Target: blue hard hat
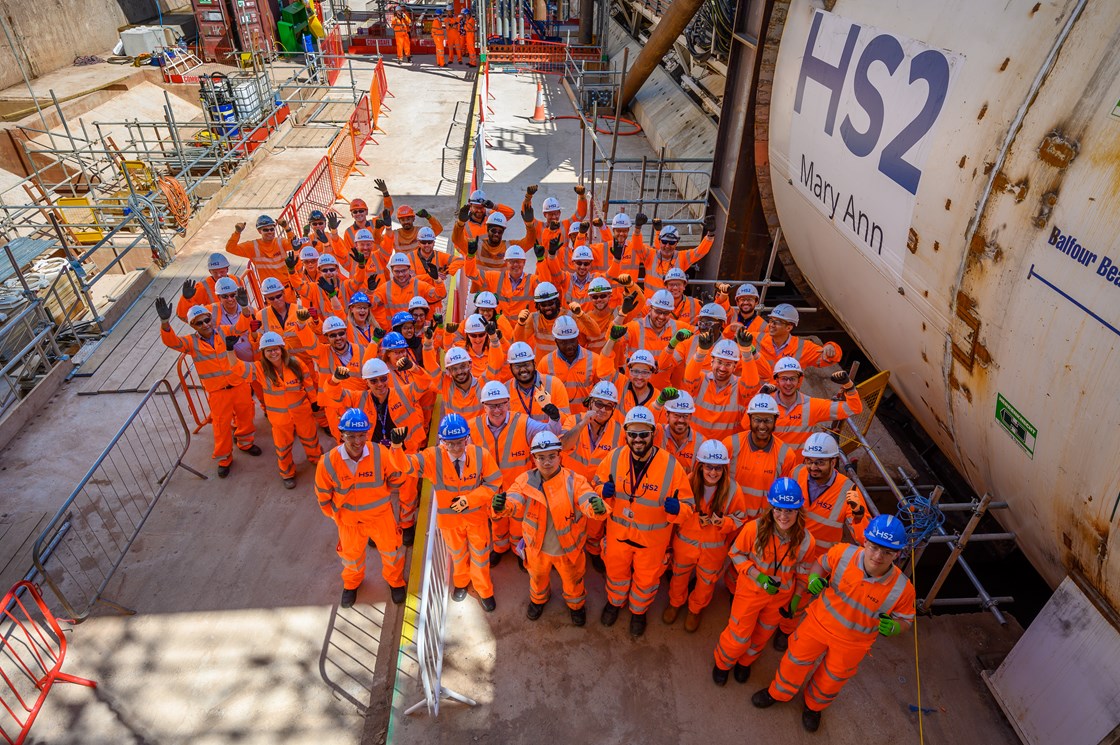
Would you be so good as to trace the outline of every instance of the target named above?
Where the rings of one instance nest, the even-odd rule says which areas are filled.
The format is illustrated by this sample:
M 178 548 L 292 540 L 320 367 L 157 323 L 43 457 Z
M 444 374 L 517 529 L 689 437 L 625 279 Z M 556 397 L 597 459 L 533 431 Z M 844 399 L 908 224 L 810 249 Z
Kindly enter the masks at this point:
M 402 350 L 408 348 L 408 344 L 403 335 L 398 332 L 393 331 L 388 333 L 381 342 L 381 348 L 384 350 Z
M 774 481 L 768 491 L 767 497 L 769 504 L 773 507 L 783 509 L 800 509 L 804 504 L 804 495 L 797 481 L 788 477 L 780 477 Z
M 894 550 L 902 550 L 907 548 L 908 542 L 905 527 L 900 519 L 892 515 L 881 514 L 870 521 L 864 533 L 865 539 L 883 547 Z
M 348 306 L 360 303 L 370 304 L 370 300 L 367 294 L 361 291 L 357 291 L 351 295 L 348 302 Z
M 469 435 L 469 426 L 465 418 L 457 413 L 449 413 L 442 418 L 439 425 L 438 434 L 439 438 L 443 440 L 455 440 L 467 438 Z
M 391 326 L 395 328 L 406 323 L 412 323 L 416 321 L 414 317 L 411 313 L 404 311 L 393 314 L 391 321 Z
M 368 432 L 371 428 L 370 420 L 362 409 L 354 408 L 350 408 L 343 413 L 340 419 L 338 427 L 339 431 L 346 432 Z
M 257 218 L 255 225 L 258 229 L 265 226 L 272 225 L 276 225 L 275 220 L 271 216 L 267 215 L 262 215 Z
M 309 216 L 309 221 L 326 221 L 326 217 L 324 212 L 320 210 L 312 210 Z

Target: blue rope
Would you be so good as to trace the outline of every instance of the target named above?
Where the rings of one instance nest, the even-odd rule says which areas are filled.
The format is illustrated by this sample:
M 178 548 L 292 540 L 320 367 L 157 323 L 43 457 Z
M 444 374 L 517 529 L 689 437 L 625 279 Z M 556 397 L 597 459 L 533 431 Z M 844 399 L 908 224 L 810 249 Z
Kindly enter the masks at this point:
M 928 498 L 920 496 L 911 496 L 908 500 L 900 505 L 897 512 L 897 517 L 905 524 L 909 546 L 913 548 L 927 542 L 944 522 L 945 516 L 937 507 L 931 504 Z

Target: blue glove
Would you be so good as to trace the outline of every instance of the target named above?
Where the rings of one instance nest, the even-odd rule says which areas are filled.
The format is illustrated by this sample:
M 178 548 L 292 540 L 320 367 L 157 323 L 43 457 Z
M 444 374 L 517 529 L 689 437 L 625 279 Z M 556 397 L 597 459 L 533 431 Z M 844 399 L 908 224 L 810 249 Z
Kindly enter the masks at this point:
M 609 476 L 607 482 L 602 485 L 601 490 L 601 495 L 604 500 L 614 498 L 616 495 L 616 488 L 613 480 L 613 476 Z
M 678 491 L 675 491 L 673 495 L 666 498 L 664 506 L 666 513 L 673 515 L 678 515 L 680 512 L 680 502 L 677 496 Z

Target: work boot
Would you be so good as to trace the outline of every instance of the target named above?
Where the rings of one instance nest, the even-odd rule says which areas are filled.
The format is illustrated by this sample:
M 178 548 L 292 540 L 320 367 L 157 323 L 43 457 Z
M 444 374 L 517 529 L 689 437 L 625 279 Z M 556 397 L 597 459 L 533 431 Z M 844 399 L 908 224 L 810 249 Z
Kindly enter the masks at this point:
M 602 625 L 609 627 L 614 625 L 618 617 L 621 608 L 608 602 L 604 607 L 601 616 L 601 621 Z
M 489 557 L 489 563 L 490 567 L 496 567 L 502 560 L 504 556 L 504 552 L 500 552 L 492 550 Z
M 485 598 L 480 598 L 480 604 L 485 612 L 493 612 L 496 608 L 496 601 L 493 595 Z
M 241 451 L 251 456 L 259 456 L 263 453 L 261 449 L 258 445 L 254 444 L 247 448 L 241 448 Z
M 393 603 L 399 605 L 404 603 L 407 597 L 407 586 L 402 586 L 398 587 L 391 587 L 391 598 Z
M 357 592 L 357 588 L 353 589 L 344 589 L 341 596 L 340 605 L 343 608 L 349 608 L 353 606 L 356 600 Z
M 589 554 L 590 561 L 593 568 L 601 574 L 605 574 L 605 563 L 601 556 L 597 554 Z
M 217 471 L 218 477 L 221 479 L 228 477 L 231 469 L 232 463 L 230 464 L 219 464 Z
M 517 558 L 519 569 L 528 575 L 528 571 L 525 565 L 523 557 L 518 556 Z
M 741 684 L 746 683 L 749 679 L 751 672 L 751 666 L 746 664 L 746 666 L 736 663 L 734 667 L 734 676 L 736 681 Z
M 290 490 L 295 488 L 296 484 L 295 478 L 283 478 L 282 481 L 284 488 Z
M 545 605 L 532 602 L 529 602 L 526 615 L 529 620 L 534 621 L 538 620 L 543 613 Z
M 578 609 L 570 609 L 570 615 L 573 625 L 579 627 L 583 627 L 586 622 L 586 610 L 584 606 Z
M 468 589 L 467 587 L 455 587 L 451 598 L 456 602 L 460 602 L 466 598 Z
M 700 614 L 689 611 L 686 616 L 684 627 L 685 631 L 691 633 L 696 631 L 699 627 L 701 618 Z
M 815 732 L 819 729 L 821 718 L 821 712 L 812 710 L 805 706 L 802 713 L 802 727 L 808 732 Z
M 727 683 L 730 671 L 721 668 L 717 665 L 714 665 L 712 671 L 712 678 L 714 683 L 718 686 L 722 687 Z
M 777 700 L 773 698 L 769 692 L 768 688 L 763 688 L 756 692 L 751 699 L 751 703 L 757 708 L 767 708 L 777 703 Z
M 416 532 L 416 527 L 413 525 L 402 529 L 402 542 L 404 546 L 409 547 L 413 546 Z
M 644 613 L 632 613 L 629 628 L 630 635 L 634 637 L 639 637 L 643 635 L 646 629 L 646 617 Z
M 662 617 L 663 624 L 671 625 L 675 622 L 679 615 L 682 606 L 675 606 L 670 604 L 663 612 Z
M 783 652 L 788 649 L 788 643 L 789 635 L 779 630 L 775 632 L 773 639 L 773 648 L 778 651 Z

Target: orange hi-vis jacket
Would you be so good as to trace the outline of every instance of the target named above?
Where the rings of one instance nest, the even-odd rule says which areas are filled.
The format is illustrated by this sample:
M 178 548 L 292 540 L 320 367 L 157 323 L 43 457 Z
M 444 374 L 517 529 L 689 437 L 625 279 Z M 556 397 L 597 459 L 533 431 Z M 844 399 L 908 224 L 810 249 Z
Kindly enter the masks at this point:
M 583 331 L 586 338 L 581 345 L 599 354 L 607 342 L 609 330 L 613 322 L 614 313 L 618 303 L 613 302 L 602 311 L 597 311 L 589 300 L 588 302 L 584 303 L 582 316 L 587 318 L 589 322 L 587 329 L 594 329 L 594 333 Z
M 415 224 L 412 229 L 407 231 L 402 227 L 383 231 L 381 239 L 382 252 L 390 257 L 393 252 L 406 253 L 414 253 L 419 247 L 418 237 L 420 226 Z M 427 220 L 434 233 L 438 236 L 442 233 L 443 227 L 439 220 L 430 215 Z
M 770 487 L 778 477 L 790 474 L 797 461 L 796 449 L 773 436 L 768 445 L 760 448 L 755 446 L 748 430 L 721 440 L 729 452 L 730 460 L 733 465 L 732 478 L 746 494 L 752 518 L 761 515 L 767 507 L 767 494 Z
M 839 362 L 841 358 L 841 349 L 833 342 L 827 342 L 823 347 L 806 338 L 791 335 L 788 341 L 780 350 L 775 348 L 772 337 L 767 333 L 758 334 L 756 342 L 760 353 L 757 362 L 760 377 L 764 380 L 771 380 L 774 366 L 780 358 L 789 356 L 797 359 L 803 368 L 818 366 L 824 367 Z M 833 349 L 833 360 L 826 362 L 823 358 L 825 348 Z
M 619 392 L 620 401 L 618 405 L 618 410 L 625 412 L 634 407 L 640 405 L 652 408 L 655 404 L 656 399 L 659 393 L 658 389 L 652 385 L 648 386 L 645 397 L 639 401 L 638 394 L 632 386 L 629 377 L 624 374 L 621 375 L 617 385 Z
M 471 367 L 474 377 L 483 381 L 494 380 L 502 380 L 508 378 L 509 372 L 506 362 L 508 348 L 507 335 L 503 331 L 503 338 L 498 345 L 491 345 L 487 339 L 487 348 L 482 354 L 476 354 L 471 346 L 463 338 L 462 327 L 448 346 L 459 345 L 466 350 L 471 359 Z
M 519 475 L 508 489 L 508 499 L 506 508 L 514 519 L 522 520 L 522 530 L 527 552 L 540 552 L 544 542 L 547 521 L 546 510 L 550 513 L 560 547 L 560 556 L 567 556 L 582 551 L 586 541 L 586 518 L 600 520 L 606 517 L 595 515 L 589 500 L 597 494 L 586 478 L 565 467 L 545 482 L 536 468 Z
M 745 325 L 748 332 L 752 334 L 760 341 L 766 329 L 766 324 L 761 314 L 755 311 L 750 319 L 742 318 L 736 306 L 731 305 L 726 295 L 719 295 L 714 302 L 724 308 L 728 315 L 728 319 L 724 329 L 724 338 L 734 338 L 739 326 Z
M 301 330 L 296 315 L 296 308 L 295 304 L 290 304 L 287 311 L 286 318 L 281 319 L 271 305 L 267 305 L 256 312 L 256 318 L 261 324 L 261 328 L 257 332 L 261 335 L 270 332 L 280 333 L 284 340 L 286 348 L 291 355 L 299 357 L 305 363 L 311 362 L 316 344 L 315 331 L 312 320 L 308 320 Z
M 683 295 L 676 303 L 672 315 L 673 319 L 691 326 L 695 326 L 702 306 L 701 300 L 687 295 Z
M 710 237 L 704 237 L 696 247 L 676 250 L 672 257 L 666 260 L 661 258 L 658 248 L 659 240 L 655 237 L 655 244 L 644 263 L 645 272 L 644 281 L 647 292 L 665 289 L 664 277 L 670 269 L 677 268 L 686 271 L 705 257 L 713 245 L 714 239 Z
M 678 444 L 674 439 L 667 424 L 659 424 L 654 433 L 654 445 L 664 449 L 677 459 L 686 470 L 691 472 L 695 464 L 695 453 L 705 439 L 700 433 L 691 428 L 684 444 Z
M 396 448 L 391 449 L 393 466 L 405 476 L 428 479 L 432 484 L 432 493 L 437 505 L 437 528 L 449 528 L 464 524 L 488 526 L 490 508 L 493 496 L 501 489 L 501 475 L 494 460 L 486 450 L 476 445 L 468 445 L 461 475 L 457 475 L 452 459 L 442 447 L 436 446 L 425 448 L 415 455 L 406 454 L 402 449 Z M 464 496 L 468 504 L 465 510 L 458 512 L 451 508 L 451 503 Z
M 493 270 L 480 269 L 477 257 L 468 256 L 464 264 L 464 275 L 471 280 L 470 292 L 490 291 L 497 297 L 499 310 L 505 315 L 515 318 L 524 309 L 533 309 L 534 295 L 537 286 L 542 282 L 552 280 L 547 265 L 539 264 L 536 274 L 525 272 L 516 280 L 512 277 L 507 269 Z
M 287 287 L 289 283 L 289 276 L 284 262 L 287 251 L 291 249 L 291 243 L 294 233 L 288 229 L 286 241 L 279 238 L 279 225 L 277 235 L 272 241 L 266 242 L 259 238 L 251 241 L 239 242 L 240 233 L 235 231 L 226 242 L 225 252 L 251 260 L 261 282 L 268 277 L 274 277 Z
M 496 438 L 488 425 L 485 413 L 479 415 L 469 422 L 471 443 L 484 448 L 494 459 L 501 473 L 503 488 L 508 488 L 516 478 L 531 467 L 529 441 L 526 424 L 527 417 L 522 413 L 510 412 L 506 423 Z
M 818 424 L 847 418 L 860 414 L 864 407 L 857 389 L 854 387 L 845 393 L 845 398 L 841 401 L 811 397 L 798 391 L 794 402 L 788 406 L 783 403 L 780 397 L 776 397 L 780 411 L 775 428 L 775 434 L 788 444 L 796 446 L 803 445 Z
M 469 420 L 483 413 L 483 406 L 479 400 L 479 396 L 486 381 L 474 375 L 466 391 L 461 390 L 445 372 L 440 379 L 440 392 L 445 413 L 455 412 Z
M 578 436 L 568 449 L 564 450 L 566 466 L 590 481 L 594 479 L 600 465 L 607 456 L 624 444 L 624 433 L 621 421 L 616 417 L 612 417 L 607 423 L 597 439 L 592 438 L 592 426 L 590 422 L 581 427 Z
M 317 308 L 321 318 L 331 315 L 345 316 L 345 305 L 349 297 L 357 291 L 365 292 L 367 275 L 364 267 L 355 267 L 355 271 L 352 277 L 346 278 L 339 276 L 336 296 L 332 298 L 318 286 L 317 281 L 312 281 L 302 273 L 292 275 L 292 285 L 303 301 L 306 308 Z
M 512 377 L 507 365 L 505 381 L 510 391 L 510 411 L 523 413 L 540 422 L 547 422 L 548 419 L 536 402 L 531 391 L 526 393 Z M 561 414 L 561 419 L 571 414 L 570 404 L 567 393 L 562 381 L 550 375 L 541 375 L 539 371 L 533 388 L 542 384 L 551 396 L 551 402 L 557 406 Z
M 203 280 L 198 280 L 194 296 L 189 299 L 181 295 L 176 306 L 176 315 L 185 323 L 187 319 L 187 314 L 190 308 L 195 305 L 207 306 L 218 302 L 215 287 L 216 280 L 208 276 Z M 232 274 L 226 275 L 235 282 L 239 288 L 244 286 L 244 281 Z
M 251 378 L 251 368 L 242 361 L 235 359 L 231 362 L 228 358 L 224 337 L 221 333 L 216 333 L 208 340 L 204 340 L 196 334 L 180 336 L 170 329 L 166 330 L 161 329 L 161 339 L 166 346 L 176 351 L 184 353 L 193 359 L 195 370 L 205 390 L 210 393 L 248 383 Z
M 756 370 L 748 358 L 742 366 L 743 376 L 732 375 L 721 388 L 711 372 L 702 372 L 704 362 L 709 356 L 709 350 L 702 350 L 698 346 L 686 365 L 682 387 L 693 395 L 697 411 L 693 417 L 693 426 L 707 439 L 724 439 L 744 429 L 744 412 L 749 402 L 760 386 Z
M 481 222 L 477 222 L 471 217 L 464 223 L 457 220 L 453 227 L 451 243 L 461 254 L 467 255 L 468 241 L 478 239 L 478 249 L 477 258 L 483 269 L 496 270 L 504 268 L 504 254 L 508 244 L 521 246 L 528 254 L 534 244 L 536 235 L 534 225 L 526 225 L 526 236 L 518 241 L 508 242 L 505 238 L 496 246 L 490 246 L 487 240 L 487 226 L 484 219 L 495 212 L 501 213 L 508 221 L 513 219 L 515 212 L 513 208 L 503 204 L 496 204 L 494 208 L 488 211 Z
M 606 501 L 611 512 L 606 528 L 607 542 L 622 541 L 660 553 L 667 549 L 671 539 L 674 524 L 685 523 L 694 512 L 694 501 L 686 470 L 664 450 L 656 449 L 642 477 L 636 480 L 632 474 L 631 451 L 627 446 L 616 450 L 601 462 L 596 474 L 595 485 L 601 485 L 613 476 L 616 488 L 616 497 Z M 680 511 L 676 516 L 665 512 L 665 500 L 675 495 L 680 500 Z
M 575 212 L 566 219 L 561 219 L 557 229 L 550 228 L 546 221 L 539 219 L 534 221 L 539 242 L 547 248 L 553 238 L 559 238 L 562 244 L 567 242 L 570 228 L 574 222 L 581 222 L 588 213 L 588 200 L 586 194 L 578 196 Z
M 843 540 L 843 529 L 847 527 L 856 544 L 863 544 L 865 526 L 871 515 L 863 497 L 848 478 L 834 470 L 830 482 L 822 493 L 813 500 L 809 487 L 810 477 L 806 467 L 802 465 L 793 470 L 792 476 L 799 484 L 805 497 L 806 526 L 816 540 L 816 551 L 810 559 L 814 560 L 833 546 Z
M 809 605 L 808 614 L 839 639 L 853 645 L 870 647 L 878 635 L 880 615 L 885 614 L 907 623 L 913 622 L 915 611 L 915 589 L 899 567 L 892 565 L 885 575 L 875 578 L 868 577 L 863 568 L 863 548 L 847 544 L 836 544 L 822 555 L 818 561 L 831 580 L 816 602 Z
M 344 231 L 342 238 L 348 255 L 350 250 L 356 247 L 356 233 L 362 229 L 369 230 L 373 236 L 374 244 L 374 249 L 371 253 L 380 262 L 378 266 L 383 266 L 387 256 L 380 256 L 379 248 L 382 244 L 382 237 L 385 227 L 376 227 L 376 219 L 367 219 L 365 224 L 354 223 Z M 391 211 L 393 207 L 391 198 L 384 199 L 384 207 Z M 341 257 L 339 261 L 349 270 Z
M 670 318 L 660 331 L 653 329 L 649 321 L 649 315 L 626 323 L 627 333 L 615 346 L 615 359 L 621 364 L 625 362 L 630 353 L 638 349 L 645 349 L 650 351 L 656 359 L 667 347 L 670 340 L 679 329 L 691 329 L 690 326 Z M 658 369 L 651 377 L 650 383 L 659 389 L 671 385 L 670 372 Z
M 735 540 L 728 555 L 741 578 L 737 585 L 736 592 L 766 592 L 757 582 L 742 579 L 752 565 L 761 573 L 780 583 L 779 591 L 773 598 L 776 604 L 787 604 L 794 594 L 803 594 L 812 561 L 814 542 L 812 534 L 806 531 L 799 546 L 791 546 L 789 539 L 784 539 L 775 531 L 761 553 L 756 549 L 759 521 L 755 519 L 746 524 Z
M 256 362 L 254 371 L 256 379 L 262 386 L 264 408 L 272 425 L 287 423 L 292 420 L 293 414 L 317 398 L 317 392 L 308 370 L 304 367 L 304 376 L 300 379 L 287 365 L 280 369 L 277 383 L 273 383 L 264 372 L 261 362 Z
M 411 29 L 411 18 L 406 14 L 393 14 L 390 21 L 393 32 L 398 35 L 408 35 Z
M 212 318 L 216 323 L 216 327 L 222 335 L 244 335 L 250 330 L 249 321 L 241 312 L 239 305 L 233 313 L 226 313 L 219 301 L 208 305 L 208 310 Z
M 624 245 L 621 260 L 616 260 L 610 250 L 614 243 L 613 234 L 609 226 L 604 225 L 600 230 L 606 258 L 611 276 L 615 276 L 619 273 L 629 273 L 636 282 L 639 277 L 639 269 L 643 268 L 652 253 L 653 249 L 643 241 L 639 230 L 633 230 Z
M 618 377 L 617 369 L 611 360 L 581 347 L 578 351 L 575 359 L 569 362 L 562 357 L 557 349 L 549 352 L 538 362 L 538 370 L 543 374 L 555 377 L 563 382 L 573 414 L 581 414 L 586 411 L 585 400 L 597 382 L 604 380 L 615 382 Z
M 362 356 L 362 350 L 350 343 L 350 357 L 344 361 L 331 344 L 327 343 L 317 342 L 313 352 L 316 368 L 319 378 L 319 394 L 318 403 L 322 406 L 332 406 L 327 388 L 335 369 L 339 367 L 346 367 L 349 371 L 349 377 L 342 381 L 341 387 L 349 391 L 362 392 L 368 390 L 368 386 L 365 380 L 361 378 Z
M 726 549 L 734 539 L 737 533 L 752 519 L 749 513 L 745 495 L 731 482 L 726 504 L 721 511 L 722 520 L 701 526 L 700 519 L 702 515 L 711 518 L 716 517 L 712 504 L 700 504 L 702 497 L 694 495 L 697 505 L 696 511 L 685 521 L 677 526 L 677 537 L 686 543 L 702 550 Z
M 407 430 L 405 446 L 414 452 L 427 442 L 427 433 L 424 426 L 425 412 L 418 404 L 410 389 L 395 385 L 391 383 L 387 399 L 387 415 L 394 428 L 404 426 Z M 371 423 L 376 423 L 379 419 L 379 414 L 375 399 L 369 389 L 358 391 L 345 389 L 329 378 L 323 390 L 328 405 L 343 410 L 350 408 L 359 408 L 365 412 Z M 383 431 L 384 439 L 388 440 L 388 433 Z
M 524 341 L 533 347 L 538 357 L 555 351 L 556 346 L 552 331 L 555 320 L 547 320 L 537 311 L 532 311 L 525 323 L 516 322 L 512 324 L 513 330 L 513 337 L 515 341 Z M 585 313 L 575 316 L 565 309 L 559 314 L 571 316 L 580 332 L 581 344 L 584 339 L 597 335 L 597 328 L 594 323 Z
M 382 328 L 391 329 L 391 317 L 398 312 L 407 311 L 409 302 L 414 297 L 422 297 L 433 307 L 438 307 L 446 297 L 446 289 L 442 283 L 434 283 L 414 275 L 403 287 L 391 279 L 382 282 L 370 296 L 372 315 Z
M 431 284 L 442 283 L 442 280 L 437 280 L 431 277 L 429 270 L 429 266 L 435 269 L 437 273 L 443 271 L 450 275 L 455 275 L 458 270 L 464 266 L 464 260 L 443 251 L 433 250 L 431 256 L 425 258 L 418 249 L 407 253 L 416 276 L 427 279 Z
M 366 451 L 353 471 L 343 458 L 344 446 L 334 447 L 320 462 L 316 470 L 315 489 L 320 508 L 325 515 L 339 522 L 352 518 L 360 517 L 359 513 L 372 514 L 393 510 L 392 493 L 399 488 L 401 479 L 393 465 L 389 449 L 378 443 L 366 443 Z

